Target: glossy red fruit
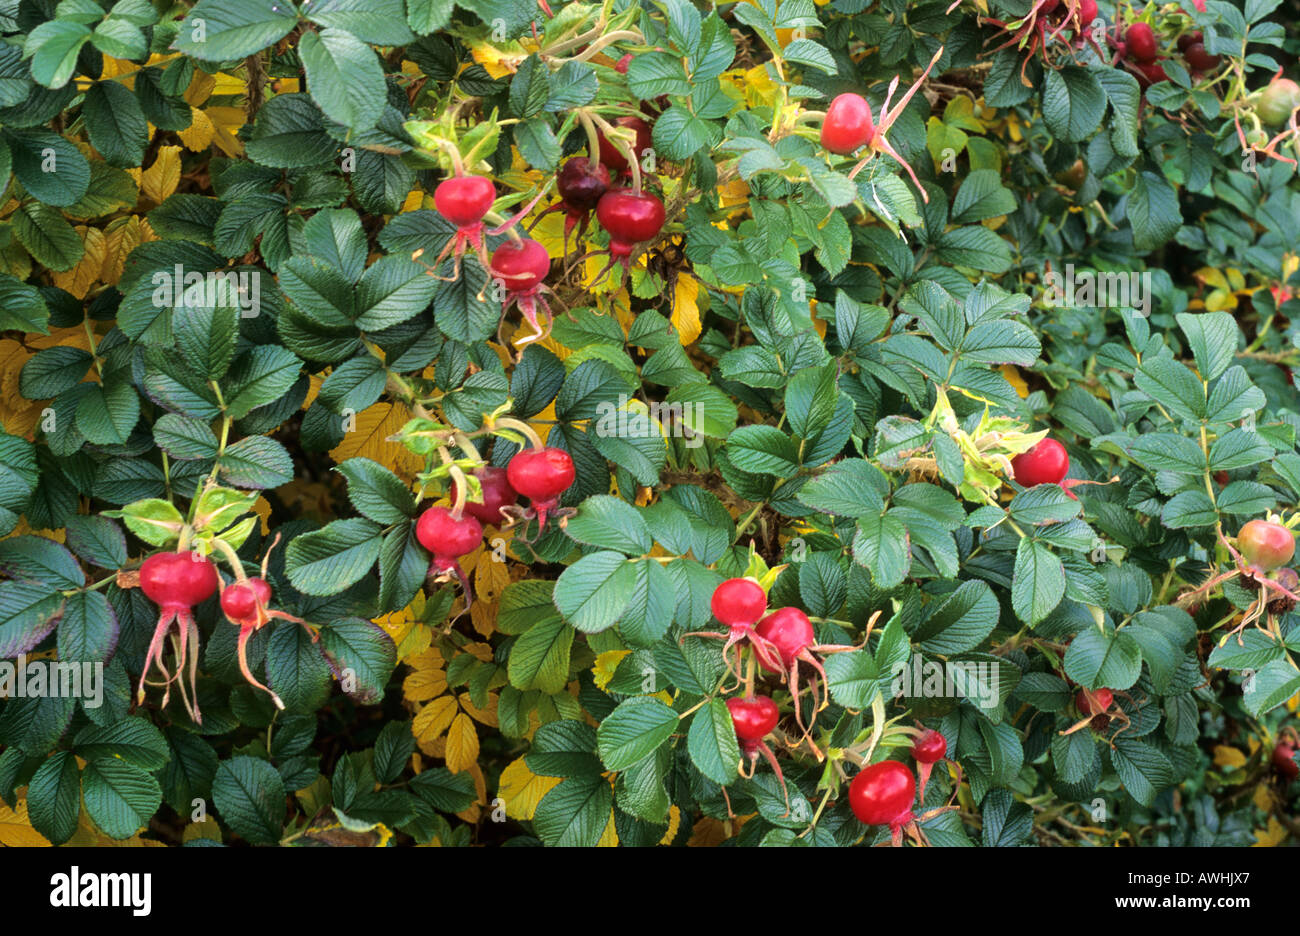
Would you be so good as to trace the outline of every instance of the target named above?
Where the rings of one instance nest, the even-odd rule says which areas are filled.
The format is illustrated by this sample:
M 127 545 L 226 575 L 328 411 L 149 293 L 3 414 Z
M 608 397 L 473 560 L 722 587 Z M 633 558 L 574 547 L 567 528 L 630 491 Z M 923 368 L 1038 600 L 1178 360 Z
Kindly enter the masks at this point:
M 1096 18 L 1098 14 L 1098 8 L 1096 0 L 1081 0 L 1077 11 L 1078 25 L 1081 30 L 1087 28 Z
M 915 779 L 911 771 L 899 761 L 885 760 L 868 766 L 858 773 L 850 785 L 849 796 L 850 807 L 859 821 L 869 825 L 882 825 L 893 824 L 901 820 L 909 814 L 915 798 Z
M 813 626 L 806 614 L 796 607 L 787 607 L 776 610 L 762 619 L 756 628 L 757 634 L 776 646 L 787 669 L 793 665 L 800 652 L 816 642 Z M 764 664 L 760 654 L 759 661 L 761 666 L 769 672 L 777 672 Z
M 1198 42 L 1190 45 L 1184 50 L 1184 56 L 1189 66 L 1194 72 L 1203 73 L 1212 71 L 1220 65 L 1220 58 L 1207 52 L 1203 44 Z
M 266 606 L 271 597 L 271 586 L 261 577 L 253 577 L 225 588 L 221 595 L 220 601 L 223 612 L 234 622 L 256 621 L 258 608 Z
M 1110 689 L 1101 688 L 1091 691 L 1091 704 L 1089 700 L 1088 695 L 1082 690 L 1077 693 L 1075 699 L 1076 708 L 1085 715 L 1092 715 L 1103 714 L 1109 710 L 1113 701 L 1113 695 Z
M 552 500 L 557 498 L 572 485 L 577 476 L 572 459 L 568 453 L 558 448 L 546 447 L 541 449 L 528 448 L 514 455 L 507 467 L 507 477 L 511 487 L 520 494 L 534 500 Z
M 874 126 L 870 106 L 866 99 L 857 93 L 842 93 L 834 98 L 827 110 L 821 126 L 820 141 L 824 149 L 837 154 L 850 154 L 869 142 L 874 132 Z
M 941 760 L 946 756 L 947 748 L 947 742 L 942 734 L 933 730 L 926 730 L 916 741 L 912 748 L 912 756 L 920 763 L 932 764 Z
M 479 223 L 491 208 L 496 196 L 495 188 L 491 180 L 481 176 L 454 176 L 443 181 L 435 188 L 434 199 L 438 211 L 459 228 L 470 227 Z
M 483 502 L 479 503 L 468 500 L 464 503 L 464 512 L 476 518 L 483 524 L 499 525 L 504 521 L 500 511 L 502 507 L 517 504 L 518 495 L 509 482 L 505 468 L 486 466 L 475 472 L 482 488 Z M 459 485 L 453 482 L 452 495 L 453 499 L 458 496 Z
M 1014 481 L 1027 488 L 1042 484 L 1059 484 L 1065 477 L 1069 469 L 1069 457 L 1063 444 L 1053 438 L 1044 438 L 1031 449 L 1011 459 Z
M 662 229 L 666 216 L 663 203 L 655 196 L 645 192 L 637 193 L 625 187 L 609 190 L 597 204 L 597 217 L 601 225 L 610 235 L 609 253 L 615 257 L 625 257 L 631 254 L 636 244 L 655 240 Z
M 1158 49 L 1156 39 L 1151 26 L 1145 23 L 1134 23 L 1128 27 L 1125 36 L 1128 57 L 1135 62 L 1142 64 L 1148 64 L 1155 61 Z
M 761 586 L 755 581 L 745 578 L 733 578 L 724 581 L 716 587 L 711 599 L 711 609 L 715 618 L 728 627 L 752 626 L 759 621 L 766 609 L 767 597 Z
M 1191 30 L 1179 36 L 1177 40 L 1177 47 L 1179 51 L 1184 52 L 1192 45 L 1198 43 L 1203 43 L 1203 33 L 1199 30 Z
M 727 698 L 726 705 L 731 714 L 737 738 L 743 742 L 758 742 L 774 729 L 779 720 L 778 706 L 771 698 L 764 696 L 754 696 L 746 698 Z
M 1237 547 L 1248 562 L 1253 566 L 1263 571 L 1268 572 L 1285 565 L 1291 561 L 1295 552 L 1295 538 L 1289 529 L 1277 523 L 1258 519 L 1249 521 L 1243 525 L 1237 536 Z
M 189 609 L 203 602 L 216 591 L 218 584 L 216 568 L 210 559 L 193 552 L 166 552 L 153 554 L 145 559 L 140 570 L 140 586 L 145 595 L 165 610 Z
M 630 128 L 634 130 L 636 135 L 633 151 L 639 160 L 645 150 L 652 147 L 652 136 L 650 124 L 640 118 L 632 116 L 622 116 L 611 122 L 613 126 Z M 612 171 L 621 172 L 629 170 L 629 164 L 622 151 L 602 135 L 599 138 L 599 153 L 601 163 L 608 166 Z
M 438 560 L 454 560 L 472 552 L 481 544 L 483 533 L 482 527 L 477 517 L 463 515 L 458 519 L 452 516 L 451 510 L 445 507 L 434 506 L 427 509 L 419 518 L 416 530 L 417 540 Z
M 493 277 L 501 281 L 508 292 L 527 293 L 537 288 L 550 272 L 551 260 L 547 251 L 540 243 L 529 238 L 523 238 L 518 242 L 508 239 L 496 249 L 491 258 L 491 270 Z
M 1159 82 L 1167 80 L 1167 74 L 1160 63 L 1140 63 L 1136 65 L 1138 71 L 1137 78 L 1140 88 L 1144 90 Z
M 1279 127 L 1287 123 L 1290 115 L 1300 103 L 1300 87 L 1292 80 L 1285 78 L 1275 78 L 1261 93 L 1255 109 L 1261 121 L 1270 126 Z
M 588 157 L 575 157 L 568 160 L 561 168 L 557 176 L 557 190 L 563 200 L 566 209 L 572 213 L 585 213 L 595 208 L 600 199 L 609 188 L 611 181 L 609 169 L 603 163 L 596 166 L 594 170 Z
M 1286 779 L 1292 781 L 1300 777 L 1300 767 L 1295 760 L 1296 748 L 1287 742 L 1279 742 L 1272 753 L 1272 763 L 1276 771 Z

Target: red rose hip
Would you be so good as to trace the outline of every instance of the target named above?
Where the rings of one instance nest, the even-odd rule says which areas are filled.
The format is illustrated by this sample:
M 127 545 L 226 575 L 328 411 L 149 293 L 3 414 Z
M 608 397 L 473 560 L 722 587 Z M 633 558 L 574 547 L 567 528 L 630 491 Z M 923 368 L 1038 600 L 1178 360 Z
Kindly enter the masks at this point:
M 1280 524 L 1265 520 L 1256 519 L 1245 523 L 1237 535 L 1237 547 L 1245 558 L 1255 567 L 1265 572 L 1272 571 L 1290 562 L 1295 553 L 1295 538 L 1291 531 Z
M 858 820 L 868 825 L 900 825 L 910 819 L 916 789 L 915 780 L 911 771 L 899 761 L 885 760 L 865 767 L 852 781 L 849 792 L 850 807 Z
M 751 626 L 758 622 L 766 609 L 767 597 L 761 586 L 755 581 L 745 578 L 733 578 L 720 583 L 715 589 L 711 599 L 711 610 L 718 620 L 729 627 Z
M 831 103 L 822 122 L 820 140 L 823 147 L 833 153 L 844 155 L 852 153 L 869 142 L 874 132 L 874 125 L 869 103 L 861 95 L 850 92 L 838 95 Z
M 1041 484 L 1059 484 L 1065 477 L 1069 469 L 1069 457 L 1063 444 L 1053 438 L 1044 438 L 1031 449 L 1011 459 L 1011 464 L 1015 481 L 1025 487 L 1031 487 Z

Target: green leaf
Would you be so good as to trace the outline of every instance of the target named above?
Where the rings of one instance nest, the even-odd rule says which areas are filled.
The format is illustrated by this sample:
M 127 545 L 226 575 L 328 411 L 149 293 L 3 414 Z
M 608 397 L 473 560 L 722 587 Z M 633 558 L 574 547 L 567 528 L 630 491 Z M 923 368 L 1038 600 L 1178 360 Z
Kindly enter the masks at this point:
M 297 23 L 296 9 L 290 0 L 239 0 L 233 3 L 228 0 L 201 0 L 187 14 L 182 22 L 173 47 L 184 54 L 204 61 L 215 62 L 246 58 L 268 47 L 288 35 Z
M 371 621 L 358 618 L 343 618 L 332 622 L 321 630 L 321 648 L 331 668 L 348 695 L 361 704 L 377 704 L 382 698 L 385 687 L 395 668 L 397 660 L 396 647 L 387 633 Z
M 1047 69 L 1042 96 L 1042 109 L 1045 122 L 1054 135 L 1066 141 L 1077 142 L 1088 138 L 1099 125 L 1105 110 L 1107 99 L 1101 85 L 1093 73 L 1093 69 L 1073 66 L 1066 66 L 1058 70 Z
M 1071 643 L 1064 658 L 1066 675 L 1087 689 L 1108 688 L 1123 690 L 1130 688 L 1140 676 L 1142 657 L 1140 645 L 1125 632 L 1107 628 L 1104 632 L 1094 627 L 1089 627 L 1080 632 Z
M 24 58 L 31 58 L 31 73 L 33 78 L 44 86 L 57 89 L 66 85 L 76 69 L 78 55 L 82 46 L 90 39 L 91 32 L 85 25 L 64 19 L 58 19 L 40 23 L 28 34 L 23 49 Z
M 218 462 L 220 476 L 227 483 L 238 488 L 265 489 L 278 487 L 293 481 L 294 469 L 292 457 L 282 444 L 267 436 L 249 436 L 228 446 Z
M 736 779 L 740 759 L 740 751 L 731 715 L 722 699 L 715 698 L 711 700 L 694 715 L 688 732 L 687 745 L 691 759 L 701 774 L 719 785 L 726 786 Z
M 533 828 L 545 844 L 554 847 L 593 847 L 599 842 L 610 819 L 613 802 L 613 791 L 608 780 L 598 775 L 574 777 L 563 780 L 545 795 L 538 804 L 533 820 Z
M 629 698 L 622 702 L 602 721 L 597 730 L 598 752 L 607 769 L 617 771 L 625 769 L 648 755 L 669 739 L 678 727 L 679 715 L 658 699 L 646 696 Z
M 558 617 L 547 617 L 540 620 L 518 637 L 511 649 L 508 667 L 508 675 L 511 685 L 520 690 L 534 689 L 550 694 L 562 691 L 568 680 L 571 648 L 575 629 Z
M 145 826 L 161 804 L 161 790 L 157 780 L 145 770 L 128 762 L 114 758 L 94 760 L 86 766 L 82 774 L 82 794 L 87 813 L 99 829 L 112 839 L 128 839 Z M 278 775 L 270 765 L 259 762 L 278 779 Z M 248 761 L 252 758 L 236 758 Z
M 268 762 L 257 758 L 240 755 L 220 763 L 212 783 L 213 802 L 222 819 L 235 833 L 254 845 L 275 845 L 282 835 L 285 817 L 285 786 L 278 771 Z
M 1286 659 L 1276 659 L 1264 665 L 1244 683 L 1242 695 L 1243 705 L 1255 718 L 1259 718 L 1269 711 L 1282 705 L 1300 690 L 1300 674 Z
M 385 525 L 397 523 L 415 516 L 415 501 L 409 487 L 388 469 L 369 459 L 363 458 L 352 458 L 345 461 L 335 469 L 347 479 L 349 500 L 360 513 L 379 524 Z
M 58 649 L 60 662 L 76 662 L 99 663 L 111 657 L 118 638 L 118 624 L 116 616 L 102 592 L 88 592 L 82 591 L 69 596 L 65 605 L 63 617 L 58 627 Z
M 1220 311 L 1200 314 L 1181 313 L 1176 316 L 1179 326 L 1186 335 L 1202 379 L 1207 382 L 1213 381 L 1223 374 L 1233 362 L 1240 334 L 1232 314 Z
M 1001 184 L 999 173 L 989 169 L 977 169 L 970 172 L 962 182 L 953 200 L 951 211 L 951 222 L 958 224 L 964 224 L 1013 213 L 1018 205 L 1015 195 Z
M 1012 586 L 1012 604 L 1017 615 L 1031 626 L 1036 625 L 1055 609 L 1064 595 L 1066 583 L 1062 561 L 1043 544 L 1035 540 L 1023 538 L 1017 549 Z
M 351 34 L 336 28 L 327 28 L 319 32 L 304 32 L 299 41 L 298 52 L 303 64 L 310 93 L 328 118 L 357 130 L 365 130 L 375 126 L 388 99 L 383 70 L 374 50 Z
M 1157 748 L 1141 740 L 1121 737 L 1115 740 L 1111 758 L 1116 772 L 1128 793 L 1142 806 L 1150 806 L 1159 792 L 1175 783 L 1174 768 L 1167 756 Z
M 360 517 L 333 521 L 321 530 L 297 536 L 288 545 L 285 556 L 286 571 L 293 586 L 306 594 L 325 596 L 337 594 L 358 581 L 370 571 L 379 554 L 381 528 L 369 520 Z
M 768 474 L 783 478 L 792 476 L 797 473 L 799 465 L 798 449 L 793 439 L 774 426 L 752 425 L 738 428 L 728 436 L 725 450 L 732 464 L 743 471 L 758 474 Z
M 928 615 L 912 635 L 925 651 L 933 654 L 946 655 L 973 650 L 983 642 L 997 625 L 1000 609 L 997 599 L 987 584 L 981 581 L 969 581 L 963 583 Z
M 41 203 L 29 203 L 22 206 L 12 216 L 13 232 L 17 239 L 36 261 L 52 271 L 61 272 L 71 269 L 79 262 L 84 254 L 84 243 L 60 212 Z
M 1143 171 L 1138 176 L 1127 206 L 1128 216 L 1133 228 L 1134 247 L 1139 251 L 1145 252 L 1155 250 L 1173 237 L 1182 225 L 1182 217 L 1177 194 L 1163 177 L 1149 171 Z
M 424 267 L 405 256 L 389 255 L 383 257 L 365 271 L 358 284 L 356 292 L 358 315 L 356 323 L 359 328 L 369 331 L 377 331 L 410 319 L 428 307 L 438 287 L 438 281 L 429 275 Z
M 53 844 L 60 845 L 69 840 L 76 831 L 81 807 L 80 788 L 80 772 L 75 757 L 71 752 L 63 751 L 55 754 L 43 762 L 29 782 L 27 792 L 28 815 L 33 828 Z
M 911 557 L 907 529 L 898 518 L 884 514 L 865 516 L 859 519 L 853 543 L 853 560 L 871 571 L 874 582 L 880 589 L 889 589 L 901 584 L 910 569 Z
M 586 498 L 580 506 L 577 515 L 567 520 L 565 532 L 576 541 L 604 549 L 615 550 L 631 556 L 641 555 L 649 552 L 653 544 L 645 521 L 635 508 L 618 498 L 606 494 Z
M 636 579 L 634 564 L 619 553 L 610 551 L 599 551 L 583 557 L 563 572 L 555 584 L 553 598 L 555 606 L 569 623 L 584 633 L 595 633 L 609 628 L 621 617 L 633 595 Z
M 73 747 L 79 757 L 92 762 L 102 759 L 114 759 L 127 762 L 151 772 L 156 771 L 166 764 L 169 759 L 169 749 L 165 738 L 160 730 L 144 718 L 132 717 L 102 728 L 94 725 L 88 726 L 77 735 Z

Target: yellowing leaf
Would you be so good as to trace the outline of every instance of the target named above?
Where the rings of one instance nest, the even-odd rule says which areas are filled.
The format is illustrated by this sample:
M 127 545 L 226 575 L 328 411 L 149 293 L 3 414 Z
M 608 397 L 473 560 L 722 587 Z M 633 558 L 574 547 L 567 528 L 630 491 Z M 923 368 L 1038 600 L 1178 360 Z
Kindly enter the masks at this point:
M 32 828 L 28 819 L 26 798 L 17 798 L 15 809 L 11 809 L 4 803 L 0 801 L 0 844 L 9 847 L 49 847 L 51 843 Z
M 1027 397 L 1029 392 L 1027 384 L 1018 370 L 1014 365 L 1006 364 L 999 369 L 1002 375 L 1015 390 L 1018 396 L 1023 399 Z
M 244 150 L 243 143 L 235 134 L 246 121 L 244 109 L 237 107 L 209 107 L 204 110 L 214 127 L 214 143 L 226 156 L 233 157 L 242 155 Z
M 175 191 L 179 182 L 181 165 L 180 156 L 181 146 L 161 146 L 154 161 L 149 169 L 143 171 L 140 181 L 141 191 L 144 196 L 155 204 L 160 204 Z
M 1217 745 L 1214 749 L 1214 764 L 1219 767 L 1239 768 L 1245 765 L 1246 761 L 1244 753 L 1237 749 L 1226 745 Z
M 698 306 L 699 282 L 693 277 L 683 273 L 676 278 L 671 319 L 673 326 L 678 330 L 680 343 L 687 346 L 697 340 L 702 331 L 702 324 Z
M 1267 829 L 1263 830 L 1256 830 L 1255 835 L 1256 840 L 1251 847 L 1275 847 L 1285 842 L 1288 836 L 1288 830 L 1274 817 L 1270 817 Z
M 422 749 L 432 745 L 451 724 L 457 713 L 455 699 L 450 695 L 437 698 L 424 707 L 414 718 L 412 729 L 418 743 Z M 427 753 L 437 756 L 433 750 L 426 750 Z
M 355 425 L 345 435 L 344 440 L 328 454 L 337 464 L 353 457 L 366 457 L 390 468 L 404 480 L 411 481 L 423 467 L 423 460 L 412 453 L 402 443 L 388 441 L 388 437 L 396 434 L 410 418 L 410 412 L 403 406 L 380 402 L 368 408 L 356 416 Z
M 617 847 L 619 840 L 616 831 L 614 813 L 611 808 L 609 819 L 601 837 L 596 844 L 597 847 Z
M 498 787 L 498 794 L 504 802 L 507 817 L 519 820 L 532 820 L 539 802 L 545 794 L 562 781 L 559 777 L 540 777 L 530 772 L 522 756 L 507 766 L 500 776 Z
M 215 135 L 215 128 L 211 120 L 206 113 L 195 107 L 191 107 L 192 121 L 190 127 L 178 132 L 178 136 L 187 149 L 196 152 L 206 149 L 211 145 Z
M 498 560 L 495 549 L 486 548 L 481 551 L 475 567 L 474 576 L 474 585 L 475 597 L 489 603 L 496 602 L 509 581 L 509 570 L 506 563 Z
M 474 705 L 469 693 L 464 692 L 457 698 L 461 708 L 476 720 L 490 727 L 498 727 L 497 711 L 498 707 L 498 696 L 494 693 L 488 693 L 486 708 L 480 709 Z
M 106 241 L 106 248 L 103 266 L 99 278 L 106 284 L 115 285 L 119 282 L 127 256 L 140 244 L 158 239 L 147 222 L 138 216 L 133 216 L 113 220 L 104 230 Z
M 447 742 L 445 750 L 446 765 L 451 772 L 458 773 L 472 765 L 477 759 L 479 751 L 479 740 L 472 719 L 464 713 L 459 713 L 455 718 L 448 732 Z
M 99 279 L 107 254 L 107 242 L 103 231 L 97 228 L 78 225 L 74 229 L 78 236 L 82 239 L 84 250 L 81 260 L 70 270 L 63 272 L 51 272 L 54 285 L 66 291 L 79 299 L 84 299 L 91 288 Z
M 595 684 L 600 689 L 604 690 L 612 678 L 619 664 L 623 658 L 629 655 L 632 651 L 624 650 L 612 650 L 597 655 L 592 671 Z

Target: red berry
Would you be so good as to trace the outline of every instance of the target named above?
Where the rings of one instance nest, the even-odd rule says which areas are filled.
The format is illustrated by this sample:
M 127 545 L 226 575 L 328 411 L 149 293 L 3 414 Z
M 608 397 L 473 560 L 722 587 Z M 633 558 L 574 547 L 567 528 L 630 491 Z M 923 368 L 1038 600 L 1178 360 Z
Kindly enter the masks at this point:
M 1098 12 L 1098 8 L 1096 0 L 1081 0 L 1077 12 L 1078 27 L 1081 31 L 1086 28 L 1096 19 Z
M 746 698 L 727 698 L 726 705 L 731 714 L 737 738 L 743 742 L 758 742 L 774 729 L 779 719 L 778 705 L 769 697 L 763 696 L 753 696 Z
M 1292 781 L 1300 777 L 1300 766 L 1295 762 L 1296 748 L 1287 742 L 1279 742 L 1272 753 L 1272 762 L 1275 769 L 1285 778 Z
M 258 607 L 265 607 L 271 596 L 271 588 L 265 580 L 259 577 L 252 577 L 243 582 L 238 582 L 226 588 L 222 593 L 220 601 L 223 612 L 235 623 L 256 623 Z
M 1181 52 L 1185 52 L 1192 44 L 1199 43 L 1203 43 L 1203 33 L 1199 30 L 1192 30 L 1179 36 L 1177 40 L 1177 47 Z
M 1014 481 L 1027 488 L 1042 484 L 1059 484 L 1065 477 L 1069 469 L 1069 457 L 1063 444 L 1053 438 L 1044 438 L 1031 449 L 1011 459 Z
M 508 239 L 496 249 L 491 258 L 491 270 L 493 277 L 501 281 L 510 293 L 529 293 L 539 286 L 550 272 L 551 260 L 545 248 L 538 242 L 529 238 L 523 238 L 518 242 Z
M 633 58 L 633 53 L 627 53 L 618 60 L 614 67 L 616 71 L 622 74 L 627 74 L 630 63 Z
M 796 607 L 787 607 L 776 610 L 761 620 L 756 629 L 757 634 L 776 646 L 787 669 L 793 665 L 800 652 L 816 642 L 814 630 L 810 621 L 806 614 Z M 760 656 L 760 665 L 769 672 L 776 671 L 763 664 Z
M 920 763 L 932 764 L 941 760 L 946 756 L 947 748 L 947 742 L 942 734 L 933 730 L 925 730 L 912 746 L 912 755 Z
M 145 595 L 166 611 L 177 611 L 191 608 L 203 602 L 216 591 L 218 584 L 216 569 L 210 559 L 193 552 L 168 552 L 153 554 L 145 559 L 140 570 L 140 586 Z
M 1184 50 L 1184 56 L 1188 64 L 1194 72 L 1203 73 L 1211 71 L 1218 67 L 1220 60 L 1218 56 L 1209 54 L 1202 43 L 1197 42 L 1190 45 Z
M 1081 713 L 1088 715 L 1098 715 L 1107 712 L 1110 708 L 1113 701 L 1113 695 L 1110 689 L 1103 688 L 1090 691 L 1090 700 L 1088 691 L 1080 690 L 1075 696 L 1075 704 Z
M 471 227 L 479 223 L 491 208 L 496 196 L 495 188 L 491 180 L 481 176 L 454 176 L 443 181 L 436 188 L 434 194 L 435 205 L 440 213 L 459 228 Z
M 1134 23 L 1128 27 L 1125 36 L 1129 58 L 1141 64 L 1148 64 L 1155 61 L 1157 53 L 1157 45 L 1155 36 L 1151 26 L 1145 23 Z
M 541 449 L 528 448 L 513 456 L 507 467 L 507 478 L 512 488 L 520 494 L 536 501 L 552 501 L 565 492 L 574 482 L 576 474 L 572 458 L 567 452 L 556 448 L 546 447 Z
M 465 500 L 463 511 L 478 519 L 481 523 L 500 525 L 504 519 L 500 512 L 501 508 L 517 503 L 518 495 L 509 482 L 505 468 L 487 466 L 480 469 L 475 473 L 480 482 L 483 498 L 482 503 Z M 457 498 L 459 485 L 453 483 L 452 497 Z
M 903 821 L 910 813 L 915 796 L 915 779 L 911 771 L 899 761 L 886 760 L 868 766 L 858 773 L 850 785 L 849 798 L 851 809 L 860 822 L 870 825 L 891 825 Z
M 588 157 L 574 157 L 564 164 L 557 175 L 557 190 L 564 202 L 565 210 L 572 214 L 582 214 L 595 208 L 600 199 L 609 188 L 611 180 L 609 170 L 603 163 L 596 165 L 594 172 Z
M 820 139 L 822 146 L 829 151 L 838 154 L 850 154 L 869 142 L 874 133 L 874 128 L 870 105 L 861 95 L 849 92 L 841 94 L 834 98 L 827 110 L 821 126 Z
M 1237 537 L 1237 547 L 1245 558 L 1255 567 L 1265 572 L 1271 571 L 1289 563 L 1295 553 L 1295 539 L 1290 530 L 1280 524 L 1269 521 L 1256 519 L 1247 522 L 1240 530 Z
M 1144 90 L 1156 83 L 1167 80 L 1167 75 L 1160 63 L 1138 63 L 1136 67 L 1139 73 L 1136 77 L 1141 89 Z
M 651 126 L 640 118 L 633 116 L 623 116 L 612 121 L 612 126 L 630 128 L 634 130 L 636 135 L 633 150 L 634 155 L 639 159 L 646 149 L 652 146 Z M 601 134 L 598 141 L 600 162 L 616 172 L 622 172 L 629 169 L 629 164 L 622 151 Z
M 612 189 L 602 196 L 597 206 L 597 217 L 600 223 L 610 235 L 609 251 L 612 256 L 628 257 L 636 244 L 651 241 L 657 238 L 663 226 L 666 216 L 663 203 L 655 196 L 645 192 L 638 193 L 626 188 Z
M 427 509 L 419 518 L 416 530 L 417 540 L 438 560 L 454 560 L 475 550 L 482 541 L 483 531 L 479 520 L 472 516 L 453 517 L 451 510 L 440 506 L 434 506 Z
M 732 578 L 721 583 L 716 587 L 711 599 L 711 607 L 714 617 L 728 627 L 751 626 L 758 622 L 766 608 L 767 597 L 761 586 L 750 578 Z

